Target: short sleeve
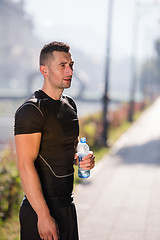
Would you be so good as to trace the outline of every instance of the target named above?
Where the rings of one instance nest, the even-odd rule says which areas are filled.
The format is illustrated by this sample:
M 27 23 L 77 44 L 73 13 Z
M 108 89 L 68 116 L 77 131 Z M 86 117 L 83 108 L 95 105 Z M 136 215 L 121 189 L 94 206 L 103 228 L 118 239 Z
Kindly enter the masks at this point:
M 15 118 L 14 133 L 15 135 L 24 134 L 29 134 L 38 132 L 42 132 L 43 128 L 44 120 L 44 116 L 40 109 L 35 105 L 33 104 L 28 103 L 23 105 L 17 110 L 17 111 L 15 114 Z
M 66 96 L 68 100 L 68 101 L 75 110 L 77 114 L 77 109 L 76 105 L 74 101 L 71 97 Z

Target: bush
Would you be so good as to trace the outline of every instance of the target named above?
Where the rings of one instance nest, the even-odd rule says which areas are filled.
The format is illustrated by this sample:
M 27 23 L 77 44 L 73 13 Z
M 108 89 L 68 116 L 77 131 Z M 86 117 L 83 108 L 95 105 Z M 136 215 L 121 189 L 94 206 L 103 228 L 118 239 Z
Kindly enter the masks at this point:
M 91 149 L 95 148 L 95 146 L 99 146 L 100 140 L 102 133 L 102 114 L 100 113 L 96 113 L 96 114 L 85 117 L 80 119 L 80 137 L 86 137 L 88 145 L 89 145 Z
M 80 122 L 80 137 L 86 137 L 87 141 L 87 142 L 92 150 L 98 149 L 103 146 L 102 136 L 103 128 L 103 124 L 102 113 L 97 113 L 95 114 L 81 118 L 79 122 Z M 125 103 L 120 103 L 122 104 L 118 104 L 116 108 L 112 110 L 109 110 L 106 117 L 108 121 L 109 127 L 108 133 L 109 137 L 109 142 L 112 142 L 112 136 L 115 132 L 120 131 L 119 137 L 121 134 L 121 125 L 123 128 L 124 123 L 129 124 L 127 118 L 128 120 L 128 114 L 129 104 Z M 141 112 L 144 107 L 143 103 L 135 103 L 134 106 L 134 118 L 136 113 Z
M 18 209 L 22 196 L 22 191 L 21 184 L 18 171 L 16 164 L 15 155 L 12 151 L 11 148 L 8 147 L 0 153 L 0 219 L 4 221 L 12 215 L 13 211 Z

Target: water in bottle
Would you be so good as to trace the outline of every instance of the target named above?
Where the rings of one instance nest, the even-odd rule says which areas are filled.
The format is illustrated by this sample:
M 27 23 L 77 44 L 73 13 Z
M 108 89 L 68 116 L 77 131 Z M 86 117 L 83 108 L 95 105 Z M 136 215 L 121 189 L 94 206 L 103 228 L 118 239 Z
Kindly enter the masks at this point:
M 78 144 L 77 148 L 78 154 L 79 162 L 82 161 L 82 158 L 87 155 L 89 154 L 89 147 L 86 142 L 86 138 L 83 137 Z M 78 176 L 81 178 L 88 178 L 90 175 L 90 170 L 85 170 L 79 167 L 78 168 Z

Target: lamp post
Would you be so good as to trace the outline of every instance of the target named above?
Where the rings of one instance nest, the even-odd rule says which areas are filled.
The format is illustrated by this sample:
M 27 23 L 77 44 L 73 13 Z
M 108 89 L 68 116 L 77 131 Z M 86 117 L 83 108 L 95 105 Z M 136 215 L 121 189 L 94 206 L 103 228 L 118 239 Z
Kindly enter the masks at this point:
M 111 42 L 111 38 L 112 20 L 113 4 L 113 0 L 109 0 L 108 7 L 108 19 L 107 36 L 107 48 L 106 59 L 105 76 L 105 84 L 103 100 L 103 130 L 102 137 L 103 145 L 107 146 L 108 134 L 109 122 L 108 124 L 107 116 L 109 100 L 108 95 L 109 75 L 110 63 L 110 54 Z
M 137 81 L 137 63 L 136 59 L 137 49 L 138 40 L 139 26 L 138 22 L 139 20 L 139 16 L 137 12 L 137 5 L 140 3 L 136 1 L 134 7 L 134 14 L 133 25 L 132 48 L 133 55 L 132 56 L 131 69 L 132 77 L 131 81 L 130 98 L 129 105 L 128 116 L 128 120 L 129 122 L 133 122 L 134 106 L 135 100 L 135 96 Z

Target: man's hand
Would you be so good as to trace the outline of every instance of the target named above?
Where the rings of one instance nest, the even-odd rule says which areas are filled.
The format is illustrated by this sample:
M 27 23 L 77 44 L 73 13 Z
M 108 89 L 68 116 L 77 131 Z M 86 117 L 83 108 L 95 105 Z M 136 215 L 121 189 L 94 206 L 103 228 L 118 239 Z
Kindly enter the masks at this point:
M 58 240 L 59 238 L 59 231 L 58 226 L 54 219 L 49 215 L 48 216 L 44 216 L 38 217 L 38 228 L 39 234 L 41 238 L 41 239 L 48 240 Z
M 82 162 L 81 160 L 79 164 L 80 168 L 81 168 L 85 170 L 91 170 L 95 165 L 95 156 L 94 156 L 92 151 L 89 151 L 89 154 L 82 158 Z M 75 157 L 75 162 L 78 162 L 78 155 L 76 152 Z M 77 164 L 75 163 L 75 165 L 79 165 Z

